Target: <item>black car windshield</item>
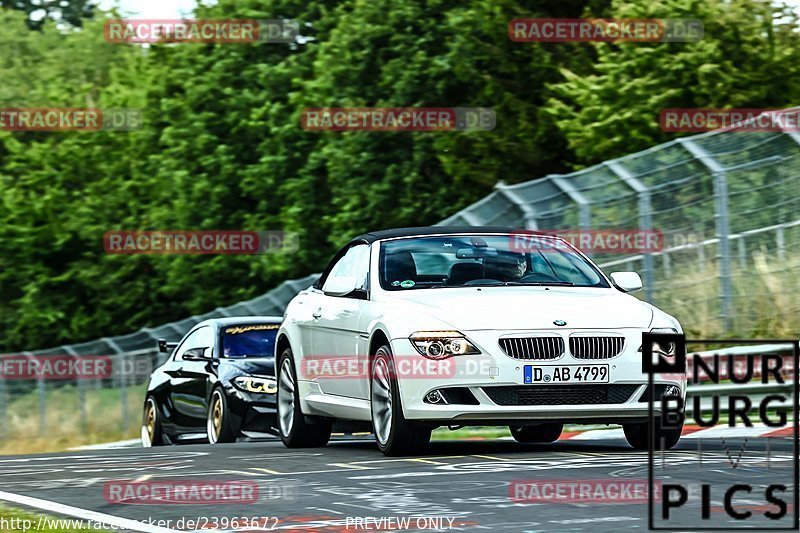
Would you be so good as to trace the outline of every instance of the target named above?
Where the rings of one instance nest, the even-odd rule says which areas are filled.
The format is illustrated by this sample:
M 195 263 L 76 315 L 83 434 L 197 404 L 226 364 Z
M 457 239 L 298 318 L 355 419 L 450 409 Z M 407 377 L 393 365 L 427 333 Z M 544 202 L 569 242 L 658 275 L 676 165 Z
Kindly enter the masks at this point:
M 579 254 L 564 241 L 544 236 L 520 234 L 501 235 L 460 235 L 405 238 L 383 242 L 381 246 L 379 281 L 384 290 L 403 290 L 427 288 L 528 285 L 591 287 L 610 287 L 598 269 Z
M 221 335 L 222 351 L 223 357 L 228 358 L 259 357 L 273 357 L 276 337 L 279 328 L 279 324 L 242 324 L 223 327 Z

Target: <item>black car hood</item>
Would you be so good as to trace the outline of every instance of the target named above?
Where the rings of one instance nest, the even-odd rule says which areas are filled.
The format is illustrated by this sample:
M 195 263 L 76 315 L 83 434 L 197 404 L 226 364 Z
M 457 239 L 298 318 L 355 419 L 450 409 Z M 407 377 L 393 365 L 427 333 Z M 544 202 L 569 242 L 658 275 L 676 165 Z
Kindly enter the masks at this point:
M 228 380 L 238 376 L 245 375 L 274 376 L 274 357 L 266 357 L 262 358 L 254 358 L 220 359 L 218 371 L 220 379 Z

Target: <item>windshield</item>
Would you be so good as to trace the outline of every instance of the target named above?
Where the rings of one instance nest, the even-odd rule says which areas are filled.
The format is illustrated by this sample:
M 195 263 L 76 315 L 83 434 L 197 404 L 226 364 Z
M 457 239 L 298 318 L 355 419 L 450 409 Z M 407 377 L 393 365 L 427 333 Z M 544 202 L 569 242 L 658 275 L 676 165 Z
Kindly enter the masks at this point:
M 228 326 L 223 328 L 221 337 L 223 357 L 228 358 L 259 357 L 273 357 L 276 336 L 279 328 L 279 324 L 243 324 L 245 325 Z
M 581 287 L 610 287 L 599 270 L 562 241 L 546 238 L 528 239 L 522 247 L 517 236 L 510 235 L 469 235 L 420 237 L 382 242 L 380 260 L 380 285 L 386 290 L 404 290 L 428 288 L 477 286 L 522 285 L 572 286 Z

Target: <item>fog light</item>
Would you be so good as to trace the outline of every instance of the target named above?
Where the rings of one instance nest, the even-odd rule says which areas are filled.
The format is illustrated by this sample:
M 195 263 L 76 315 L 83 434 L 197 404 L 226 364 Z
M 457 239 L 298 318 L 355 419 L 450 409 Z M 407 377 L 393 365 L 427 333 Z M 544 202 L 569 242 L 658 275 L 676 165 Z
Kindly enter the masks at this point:
M 435 404 L 445 404 L 447 403 L 442 394 L 437 390 L 433 390 L 426 395 L 425 400 L 426 403 Z
M 675 386 L 667 386 L 664 392 L 664 396 L 672 396 L 676 397 L 680 396 L 680 391 L 679 387 Z

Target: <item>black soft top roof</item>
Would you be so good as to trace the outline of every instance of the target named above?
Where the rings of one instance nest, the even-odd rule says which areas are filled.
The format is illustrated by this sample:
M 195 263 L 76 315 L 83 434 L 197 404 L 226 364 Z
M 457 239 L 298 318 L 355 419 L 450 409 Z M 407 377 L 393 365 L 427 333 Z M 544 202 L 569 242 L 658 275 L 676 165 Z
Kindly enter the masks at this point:
M 421 236 L 443 234 L 459 234 L 522 233 L 528 234 L 549 235 L 545 233 L 517 228 L 486 226 L 426 226 L 420 227 L 399 228 L 369 232 L 355 238 L 350 242 L 366 242 L 371 243 L 380 240 L 395 238 Z

